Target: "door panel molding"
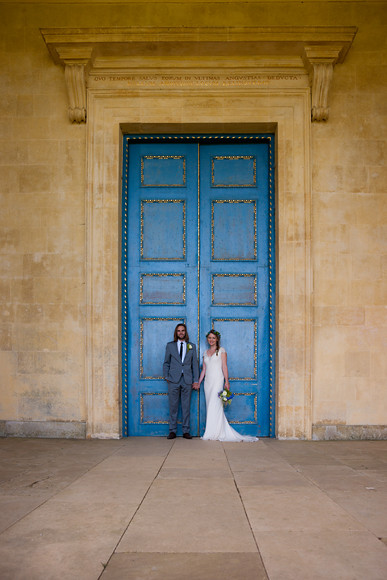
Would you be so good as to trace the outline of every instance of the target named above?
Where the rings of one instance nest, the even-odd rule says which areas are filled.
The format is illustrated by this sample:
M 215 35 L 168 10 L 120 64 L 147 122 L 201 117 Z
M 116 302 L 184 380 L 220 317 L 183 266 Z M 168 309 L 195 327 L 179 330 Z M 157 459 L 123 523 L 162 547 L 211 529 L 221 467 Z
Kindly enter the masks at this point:
M 151 272 L 140 274 L 140 305 L 184 305 L 186 302 L 186 275 L 184 272 L 180 273 L 166 273 Z

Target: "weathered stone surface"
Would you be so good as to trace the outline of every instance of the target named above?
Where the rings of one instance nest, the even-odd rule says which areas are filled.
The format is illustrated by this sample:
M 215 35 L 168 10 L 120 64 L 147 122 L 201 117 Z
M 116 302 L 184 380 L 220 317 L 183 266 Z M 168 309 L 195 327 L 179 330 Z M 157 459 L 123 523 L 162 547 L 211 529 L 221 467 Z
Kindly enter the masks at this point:
M 124 576 L 125 580 L 134 580 L 142 577 L 148 580 L 180 580 L 182 575 L 188 575 L 196 580 L 222 580 L 227 577 L 237 580 L 264 580 L 268 578 L 259 554 L 243 553 L 225 553 L 214 554 L 192 553 L 188 554 L 130 553 L 114 554 L 106 569 L 100 578 L 104 580 L 121 580 Z
M 150 4 L 84 1 L 81 13 L 74 13 L 74 2 L 51 2 L 49 14 L 34 1 L 2 3 L 0 10 L 1 63 L 0 142 L 0 296 L 1 300 L 0 359 L 1 421 L 8 422 L 14 436 L 37 433 L 29 422 L 47 423 L 38 436 L 65 436 L 60 426 L 76 420 L 91 437 L 120 437 L 119 305 L 120 145 L 123 127 L 130 131 L 225 132 L 238 129 L 276 132 L 277 314 L 276 432 L 280 438 L 385 438 L 387 405 L 386 322 L 387 263 L 385 246 L 387 165 L 386 160 L 386 3 L 341 2 L 272 2 L 269 10 L 261 2 L 205 2 L 188 1 Z M 105 93 L 96 77 L 88 87 L 89 126 L 68 123 L 68 101 L 63 70 L 52 63 L 39 30 L 44 27 L 112 28 L 119 27 L 196 27 L 199 31 L 214 27 L 289 27 L 323 27 L 358 26 L 357 37 L 344 63 L 336 66 L 329 90 L 329 121 L 310 124 L 310 91 L 307 73 L 296 81 L 273 80 L 259 87 L 237 78 L 231 95 L 211 84 L 203 88 L 183 80 L 161 84 L 156 91 L 148 91 L 145 70 L 159 70 L 164 61 L 158 54 L 136 63 L 137 84 L 129 88 L 110 79 Z M 219 73 L 216 61 L 205 61 L 208 75 Z M 270 62 L 276 77 L 284 64 L 275 60 Z M 181 67 L 181 55 L 175 55 L 172 73 Z M 71 105 L 83 115 L 84 104 L 79 100 Z M 254 54 L 245 74 L 258 65 Z M 81 426 L 72 436 L 85 436 Z M 204 64 L 197 54 L 194 66 Z
M 1 421 L 1 436 L 6 437 L 37 437 L 60 438 L 83 439 L 86 435 L 86 426 L 85 422 L 55 421 Z
M 339 425 L 313 425 L 313 440 L 382 440 L 387 439 L 387 425 Z
M 290 441 L 264 440 L 252 444 L 173 440 L 162 438 L 131 438 L 115 441 L 2 438 L 0 442 L 0 577 L 5 580 L 25 580 L 27 571 L 29 580 L 71 578 L 114 580 L 123 578 L 161 580 L 185 577 L 203 580 L 228 577 L 243 580 L 297 580 L 301 578 L 360 580 L 367 578 L 384 580 L 387 564 L 385 507 L 387 496 L 387 441 Z

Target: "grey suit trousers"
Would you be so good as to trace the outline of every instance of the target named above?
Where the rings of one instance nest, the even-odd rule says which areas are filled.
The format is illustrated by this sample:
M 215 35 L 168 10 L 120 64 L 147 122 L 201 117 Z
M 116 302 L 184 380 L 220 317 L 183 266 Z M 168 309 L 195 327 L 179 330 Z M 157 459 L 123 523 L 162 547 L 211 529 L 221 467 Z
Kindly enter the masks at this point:
M 183 433 L 189 433 L 190 429 L 190 404 L 192 389 L 192 385 L 185 383 L 183 374 L 179 383 L 168 382 L 169 410 L 169 430 L 176 433 L 177 427 L 177 419 L 180 395 L 181 395 L 182 419 L 182 425 Z

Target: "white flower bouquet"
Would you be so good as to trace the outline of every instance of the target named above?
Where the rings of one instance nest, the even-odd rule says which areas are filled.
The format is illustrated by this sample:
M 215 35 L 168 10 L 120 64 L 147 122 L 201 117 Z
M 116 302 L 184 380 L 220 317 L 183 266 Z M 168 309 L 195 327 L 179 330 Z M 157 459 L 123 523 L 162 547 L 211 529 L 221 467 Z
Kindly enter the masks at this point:
M 224 407 L 231 404 L 231 401 L 234 396 L 229 389 L 225 388 L 219 392 L 218 395 Z

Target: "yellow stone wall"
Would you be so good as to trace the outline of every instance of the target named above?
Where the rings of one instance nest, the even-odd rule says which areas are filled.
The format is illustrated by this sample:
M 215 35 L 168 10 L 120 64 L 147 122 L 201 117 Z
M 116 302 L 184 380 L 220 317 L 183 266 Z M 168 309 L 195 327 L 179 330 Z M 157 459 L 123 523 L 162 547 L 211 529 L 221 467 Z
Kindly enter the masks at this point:
M 367 2 L 342 3 L 341 8 L 347 8 L 347 17 L 350 23 L 358 26 L 358 32 L 353 46 L 344 65 L 336 68 L 330 96 L 331 113 L 328 124 L 312 124 L 312 212 L 312 237 L 314 282 L 313 379 L 313 421 L 315 425 L 338 425 L 337 431 L 352 437 L 361 434 L 361 430 L 345 429 L 339 425 L 387 425 L 387 359 L 386 355 L 387 337 L 387 244 L 387 145 L 387 99 L 387 9 L 385 3 Z M 320 435 L 324 432 L 317 427 L 315 431 Z
M 315 438 L 363 436 L 365 426 L 375 426 L 367 431 L 368 436 L 381 436 L 387 421 L 386 293 L 387 95 L 387 2 L 336 1 L 202 2 L 32 2 L 0 2 L 0 286 L 1 313 L 0 328 L 0 430 L 12 434 L 34 433 L 85 436 L 90 411 L 86 351 L 86 315 L 90 297 L 86 292 L 86 126 L 68 123 L 68 104 L 63 70 L 53 63 L 38 29 L 54 27 L 171 26 L 358 26 L 358 33 L 344 64 L 336 66 L 330 93 L 330 121 L 311 124 L 313 317 L 312 338 L 312 424 Z M 291 409 L 282 411 L 287 436 L 297 436 Z M 287 282 L 297 294 L 298 277 L 295 270 L 287 273 Z M 112 404 L 112 414 L 117 415 L 119 390 Z M 293 238 L 297 242 L 297 227 L 292 223 Z M 118 380 L 117 374 L 111 378 L 113 390 Z M 111 353 L 118 367 L 118 351 Z

